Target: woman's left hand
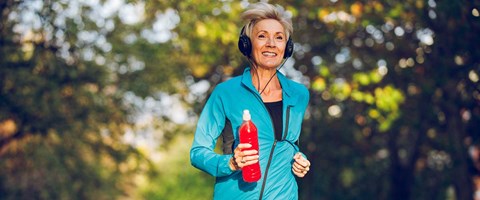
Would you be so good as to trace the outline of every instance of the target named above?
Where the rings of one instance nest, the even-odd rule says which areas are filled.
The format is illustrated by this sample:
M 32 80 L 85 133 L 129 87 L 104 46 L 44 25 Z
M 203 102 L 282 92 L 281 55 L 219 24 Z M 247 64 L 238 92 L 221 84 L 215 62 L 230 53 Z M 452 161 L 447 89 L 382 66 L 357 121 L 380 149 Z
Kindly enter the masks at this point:
M 294 174 L 298 177 L 302 178 L 307 174 L 310 169 L 310 163 L 307 159 L 303 157 L 301 153 L 297 153 L 294 157 L 293 156 L 294 162 L 292 166 L 292 170 Z

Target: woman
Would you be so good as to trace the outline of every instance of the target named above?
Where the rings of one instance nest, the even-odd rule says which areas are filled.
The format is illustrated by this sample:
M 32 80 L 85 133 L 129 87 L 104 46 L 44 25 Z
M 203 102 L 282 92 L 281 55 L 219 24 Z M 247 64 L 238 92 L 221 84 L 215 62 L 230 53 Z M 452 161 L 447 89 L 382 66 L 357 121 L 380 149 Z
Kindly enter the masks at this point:
M 309 94 L 306 87 L 288 79 L 278 71 L 277 67 L 281 66 L 292 53 L 293 49 L 293 43 L 289 38 L 293 31 L 291 21 L 284 16 L 283 9 L 266 3 L 257 3 L 251 5 L 248 10 L 243 13 L 242 18 L 248 22 L 242 30 L 239 42 L 240 51 L 246 56 L 252 64 L 252 68 L 246 68 L 243 74 L 220 84 L 215 88 L 208 100 L 200 116 L 190 154 L 192 165 L 216 177 L 213 199 L 298 199 L 298 189 L 295 177 L 304 177 L 309 170 L 310 163 L 300 151 L 295 143 L 299 138 L 303 118 L 309 99 Z M 244 109 L 249 109 L 252 120 L 257 127 L 259 140 L 259 152 L 252 150 L 241 150 L 252 146 L 247 143 L 239 143 L 239 136 L 238 131 L 242 121 L 242 114 Z M 242 181 L 241 168 L 258 162 L 260 163 L 262 177 L 257 183 L 249 183 Z M 218 137 L 225 131 L 231 132 L 230 138 L 233 143 L 231 148 L 224 148 L 224 154 L 219 154 L 214 151 Z M 224 144 L 229 144 L 229 139 L 225 139 Z

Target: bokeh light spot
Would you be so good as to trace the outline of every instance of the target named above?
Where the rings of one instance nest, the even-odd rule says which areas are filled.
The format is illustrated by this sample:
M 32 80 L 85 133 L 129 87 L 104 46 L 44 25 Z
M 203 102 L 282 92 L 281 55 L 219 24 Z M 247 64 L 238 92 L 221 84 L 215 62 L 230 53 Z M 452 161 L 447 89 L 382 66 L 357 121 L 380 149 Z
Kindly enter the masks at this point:
M 328 113 L 332 116 L 337 118 L 341 117 L 342 114 L 341 111 L 340 107 L 337 105 L 333 105 L 328 108 Z
M 479 11 L 477 11 L 479 10 L 475 8 L 473 9 L 472 10 L 472 15 L 476 17 L 479 17 L 480 15 Z

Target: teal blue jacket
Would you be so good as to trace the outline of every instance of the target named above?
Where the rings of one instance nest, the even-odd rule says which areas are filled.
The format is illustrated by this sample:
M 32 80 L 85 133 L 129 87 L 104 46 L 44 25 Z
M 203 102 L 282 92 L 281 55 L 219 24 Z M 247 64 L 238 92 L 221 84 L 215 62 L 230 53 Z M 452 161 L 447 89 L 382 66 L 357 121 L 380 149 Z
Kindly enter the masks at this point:
M 293 157 L 300 150 L 295 143 L 299 138 L 304 115 L 309 99 L 309 93 L 306 87 L 287 78 L 280 72 L 276 73 L 282 87 L 283 109 L 283 138 L 280 142 L 275 139 L 273 123 L 257 89 L 253 86 L 250 68 L 246 68 L 243 74 L 217 85 L 207 101 L 199 118 L 190 154 L 191 163 L 195 167 L 211 175 L 216 177 L 213 199 L 226 199 L 230 200 L 241 199 L 280 199 L 285 200 L 298 199 L 298 189 L 296 179 L 292 171 Z M 248 183 L 243 181 L 241 171 L 232 171 L 229 166 L 229 160 L 233 154 L 221 154 L 214 151 L 218 139 L 227 123 L 231 124 L 234 140 L 234 147 L 238 144 L 239 138 L 237 133 L 242 122 L 242 114 L 244 109 L 250 110 L 252 121 L 257 127 L 259 139 L 259 160 L 262 176 L 257 183 Z

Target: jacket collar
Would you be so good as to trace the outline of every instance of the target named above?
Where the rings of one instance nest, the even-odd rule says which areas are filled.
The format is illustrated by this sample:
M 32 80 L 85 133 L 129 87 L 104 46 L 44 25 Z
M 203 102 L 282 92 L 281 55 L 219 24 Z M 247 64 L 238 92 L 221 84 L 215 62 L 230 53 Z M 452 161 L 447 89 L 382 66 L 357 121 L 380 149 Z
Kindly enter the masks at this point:
M 294 105 L 296 102 L 296 98 L 292 98 L 294 97 L 294 90 L 290 83 L 288 78 L 279 71 L 278 72 L 278 69 L 276 74 L 278 78 L 282 88 L 283 94 L 283 102 L 289 105 Z M 241 81 L 243 85 L 244 85 L 253 92 L 261 98 L 259 93 L 258 91 L 253 84 L 252 79 L 251 73 L 251 69 L 252 68 L 248 67 L 243 71 L 242 81 Z

